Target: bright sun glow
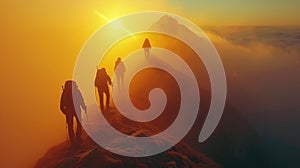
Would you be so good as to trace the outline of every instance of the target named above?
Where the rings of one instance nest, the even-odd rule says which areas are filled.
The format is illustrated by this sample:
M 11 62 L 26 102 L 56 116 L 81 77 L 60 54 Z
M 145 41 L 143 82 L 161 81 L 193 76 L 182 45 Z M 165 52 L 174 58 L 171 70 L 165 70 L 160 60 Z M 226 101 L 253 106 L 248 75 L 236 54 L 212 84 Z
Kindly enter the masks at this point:
M 97 15 L 102 19 L 106 21 L 108 23 L 112 23 L 113 28 L 117 30 L 121 30 L 126 32 L 131 36 L 135 38 L 136 38 L 136 36 L 124 27 L 118 20 L 114 20 L 110 19 L 103 14 L 98 11 L 95 11 L 96 15 Z
M 118 29 L 123 29 L 123 27 L 121 23 L 117 20 L 113 20 L 115 21 L 112 21 L 112 24 L 113 28 Z
M 108 22 L 111 22 L 111 20 L 101 13 L 97 11 L 95 11 L 96 15 L 97 15 L 103 19 Z

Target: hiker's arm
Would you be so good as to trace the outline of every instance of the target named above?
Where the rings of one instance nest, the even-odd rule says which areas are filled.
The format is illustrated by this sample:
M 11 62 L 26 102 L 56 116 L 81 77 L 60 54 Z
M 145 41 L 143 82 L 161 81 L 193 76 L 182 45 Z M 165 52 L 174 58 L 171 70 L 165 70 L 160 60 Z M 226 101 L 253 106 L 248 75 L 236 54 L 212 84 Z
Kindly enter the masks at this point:
M 112 83 L 111 79 L 107 74 L 107 77 L 109 85 L 112 85 Z
M 86 112 L 86 110 L 87 108 L 82 95 L 80 91 L 78 91 L 78 97 L 80 101 L 80 105 L 85 112 Z
M 84 103 L 82 106 L 82 107 L 86 114 L 87 110 L 87 107 Z

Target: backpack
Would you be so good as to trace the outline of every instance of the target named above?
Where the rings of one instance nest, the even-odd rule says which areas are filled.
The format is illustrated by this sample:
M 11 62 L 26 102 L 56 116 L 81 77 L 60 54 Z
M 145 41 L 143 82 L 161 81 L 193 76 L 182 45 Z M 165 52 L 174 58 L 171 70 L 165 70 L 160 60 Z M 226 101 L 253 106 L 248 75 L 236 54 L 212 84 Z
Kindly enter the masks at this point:
M 73 98 L 72 91 L 72 87 L 77 85 L 76 84 L 74 81 L 70 80 L 68 80 L 67 82 L 66 80 L 64 87 L 63 86 L 63 91 L 61 97 L 60 104 L 60 108 L 63 113 L 66 114 L 73 112 L 74 112 L 75 109 L 74 108 Z
M 111 86 L 111 80 L 109 76 L 107 74 L 105 68 L 100 68 L 102 69 L 98 69 L 96 75 L 95 81 L 94 83 L 95 87 L 96 87 L 101 90 L 105 90 L 108 89 L 108 82 Z

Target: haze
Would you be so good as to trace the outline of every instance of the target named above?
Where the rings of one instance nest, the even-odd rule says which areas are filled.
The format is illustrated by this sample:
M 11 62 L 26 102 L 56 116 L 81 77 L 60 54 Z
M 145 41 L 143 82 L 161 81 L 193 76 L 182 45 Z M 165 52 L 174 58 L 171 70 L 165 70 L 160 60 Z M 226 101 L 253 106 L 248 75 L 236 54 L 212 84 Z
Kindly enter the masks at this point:
M 300 21 L 298 7 L 300 2 L 295 0 L 282 1 L 258 1 L 244 2 L 231 0 L 227 2 L 195 1 L 186 2 L 177 0 L 161 1 L 156 0 L 144 2 L 136 1 L 119 1 L 107 2 L 91 1 L 83 3 L 71 1 L 35 1 L 0 1 L 1 8 L 0 12 L 1 24 L 0 28 L 1 38 L 1 47 L 0 51 L 1 59 L 0 73 L 2 78 L 0 85 L 1 95 L 0 129 L 1 133 L 0 148 L 0 167 L 32 167 L 35 161 L 45 153 L 48 148 L 65 140 L 65 118 L 59 110 L 59 100 L 61 92 L 61 86 L 66 79 L 72 78 L 73 67 L 81 47 L 92 33 L 108 21 L 95 14 L 95 10 L 103 13 L 107 18 L 112 19 L 129 13 L 146 10 L 157 10 L 169 12 L 184 16 L 200 25 L 299 25 Z M 286 52 L 286 57 L 278 59 L 278 53 L 284 53 L 287 48 L 277 48 L 272 44 L 258 43 L 259 38 L 254 40 L 251 46 L 235 42 L 214 34 L 211 29 L 206 29 L 215 43 L 224 61 L 225 67 L 234 76 L 242 76 L 244 72 L 251 71 L 254 66 L 264 67 L 271 64 L 278 72 L 282 72 L 280 68 L 286 68 L 289 72 L 293 72 L 292 68 L 299 67 L 298 49 L 291 48 L 291 54 Z M 292 102 L 296 102 L 297 93 L 293 92 L 295 85 L 278 84 L 276 88 L 291 88 L 286 96 L 294 94 Z M 239 64 L 242 58 L 251 62 L 252 67 L 245 68 L 243 72 L 236 72 L 243 64 Z M 299 84 L 299 79 L 291 74 L 291 78 L 286 77 L 287 80 L 296 80 Z M 269 102 L 273 103 L 280 103 L 281 99 Z M 256 90 L 249 93 L 254 94 L 261 93 Z M 272 98 L 272 94 L 261 94 L 267 96 Z M 287 118 L 295 116 L 292 112 Z M 285 108 L 290 101 L 280 108 Z M 257 71 L 252 74 L 262 73 Z M 242 107 L 241 103 L 236 105 Z M 265 89 L 268 85 L 263 85 Z M 255 51 L 251 50 L 253 46 Z

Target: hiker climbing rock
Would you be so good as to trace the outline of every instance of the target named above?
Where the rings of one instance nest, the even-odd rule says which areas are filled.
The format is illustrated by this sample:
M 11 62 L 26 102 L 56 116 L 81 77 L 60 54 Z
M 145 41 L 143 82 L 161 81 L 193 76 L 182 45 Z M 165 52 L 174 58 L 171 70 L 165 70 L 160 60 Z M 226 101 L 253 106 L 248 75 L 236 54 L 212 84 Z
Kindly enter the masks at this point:
M 126 71 L 125 65 L 124 64 L 122 60 L 120 59 L 122 58 L 118 58 L 116 62 L 115 63 L 114 72 L 116 76 L 117 84 L 118 91 L 122 91 L 121 90 L 124 84 L 124 74 Z
M 81 107 L 86 113 L 86 106 L 83 99 L 81 92 L 79 90 L 77 85 L 75 81 L 69 80 L 67 81 L 66 81 L 64 86 L 62 96 L 61 94 L 60 107 L 61 111 L 65 114 L 66 118 L 68 134 L 69 135 L 69 139 L 72 145 L 81 143 L 81 136 L 82 132 L 81 119 Z M 73 128 L 73 122 L 74 118 L 76 119 L 76 123 L 77 127 L 76 132 L 76 139 L 75 141 L 75 136 Z
M 143 50 L 144 48 L 144 53 L 147 58 L 149 55 L 149 51 L 150 53 L 151 46 L 150 42 L 148 38 L 146 38 L 142 46 Z
M 106 96 L 106 110 L 109 110 L 110 98 L 109 86 L 107 85 L 111 85 L 112 87 L 112 83 L 111 79 L 107 73 L 105 68 L 100 68 L 102 69 L 98 69 L 97 72 L 95 80 L 95 87 L 97 88 L 100 101 L 100 107 L 102 111 L 105 110 L 104 105 L 103 98 L 104 93 Z

